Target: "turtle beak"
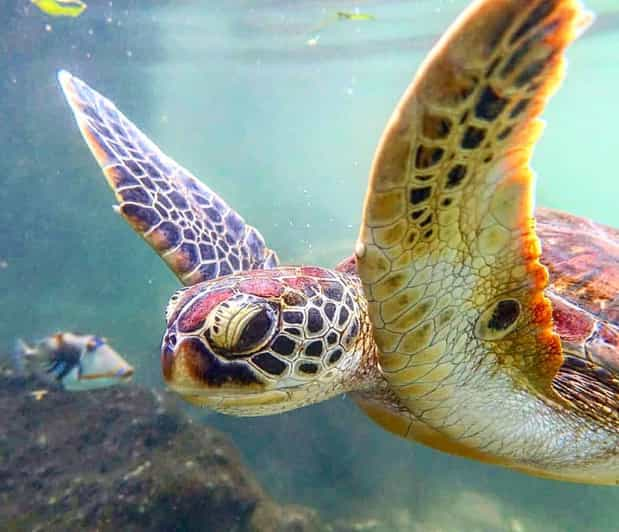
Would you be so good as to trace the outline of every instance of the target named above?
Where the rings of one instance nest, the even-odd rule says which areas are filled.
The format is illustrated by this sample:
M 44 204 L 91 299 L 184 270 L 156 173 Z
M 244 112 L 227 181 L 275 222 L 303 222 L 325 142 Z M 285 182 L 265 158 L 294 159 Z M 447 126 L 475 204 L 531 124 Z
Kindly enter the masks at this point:
M 297 407 L 293 391 L 286 389 L 269 389 L 268 384 L 243 361 L 239 360 L 226 362 L 217 359 L 204 342 L 194 337 L 184 339 L 172 348 L 165 339 L 162 351 L 162 368 L 164 377 L 168 387 L 192 405 L 206 407 L 221 413 L 243 416 L 260 416 L 283 412 Z

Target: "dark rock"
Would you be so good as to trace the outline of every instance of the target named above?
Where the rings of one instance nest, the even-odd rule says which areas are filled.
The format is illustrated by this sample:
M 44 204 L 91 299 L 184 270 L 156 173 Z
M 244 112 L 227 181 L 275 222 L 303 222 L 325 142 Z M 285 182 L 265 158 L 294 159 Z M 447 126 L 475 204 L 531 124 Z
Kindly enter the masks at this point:
M 241 461 L 237 451 L 223 434 L 209 427 L 194 423 L 177 410 L 167 396 L 131 385 L 89 392 L 71 393 L 49 387 L 33 378 L 19 378 L 2 369 L 0 376 L 0 530 L 121 531 L 200 531 L 311 532 L 325 529 L 315 511 L 297 506 L 280 506 L 267 496 Z M 48 390 L 42 397 L 33 392 L 39 389 Z
M 305 507 L 296 505 L 278 506 L 272 503 L 265 503 L 256 508 L 252 516 L 251 524 L 252 530 L 263 532 L 306 532 L 323 530 L 331 532 L 333 528 L 323 526 L 316 511 Z

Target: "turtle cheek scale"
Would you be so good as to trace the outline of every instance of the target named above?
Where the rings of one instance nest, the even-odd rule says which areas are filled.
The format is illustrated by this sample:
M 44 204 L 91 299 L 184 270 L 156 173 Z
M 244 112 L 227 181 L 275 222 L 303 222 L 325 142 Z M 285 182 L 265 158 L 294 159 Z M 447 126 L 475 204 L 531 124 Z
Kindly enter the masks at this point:
M 355 302 L 356 298 L 351 297 L 351 288 L 345 279 L 320 268 L 303 268 L 302 275 L 297 274 L 294 278 L 285 279 L 286 287 L 280 298 L 281 317 L 279 326 L 268 349 L 269 358 L 264 358 L 269 367 L 260 364 L 261 360 L 252 357 L 252 362 L 257 365 L 272 378 L 277 377 L 277 388 L 309 387 L 318 381 L 325 390 L 330 387 L 336 389 L 341 386 L 342 368 L 357 366 L 361 315 L 361 310 Z

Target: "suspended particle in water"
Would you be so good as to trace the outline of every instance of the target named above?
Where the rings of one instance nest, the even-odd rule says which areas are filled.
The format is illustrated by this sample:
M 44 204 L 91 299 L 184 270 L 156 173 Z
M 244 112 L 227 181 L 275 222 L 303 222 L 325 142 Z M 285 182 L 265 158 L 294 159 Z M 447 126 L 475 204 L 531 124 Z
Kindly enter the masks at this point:
M 307 46 L 313 47 L 317 45 L 320 38 L 320 35 L 317 35 L 307 40 L 306 43 Z

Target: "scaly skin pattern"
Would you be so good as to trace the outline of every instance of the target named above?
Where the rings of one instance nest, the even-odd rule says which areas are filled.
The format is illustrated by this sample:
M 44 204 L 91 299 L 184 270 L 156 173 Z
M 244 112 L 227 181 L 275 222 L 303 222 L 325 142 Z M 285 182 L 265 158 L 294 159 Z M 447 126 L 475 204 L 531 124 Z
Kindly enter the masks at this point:
M 540 113 L 563 76 L 565 48 L 591 20 L 574 0 L 482 0 L 472 3 L 431 52 L 393 114 L 380 143 L 372 166 L 356 255 L 384 375 L 399 402 L 433 434 L 422 433 L 416 423 L 393 430 L 451 452 L 553 478 L 600 483 L 615 483 L 619 479 L 618 428 L 609 396 L 617 395 L 606 372 L 600 370 L 599 391 L 590 385 L 597 370 L 585 363 L 579 346 L 565 357 L 561 333 L 553 324 L 553 302 L 568 295 L 579 301 L 581 285 L 593 291 L 617 273 L 616 255 L 597 284 L 581 278 L 568 289 L 555 292 L 549 282 L 549 269 L 556 265 L 564 282 L 569 278 L 557 259 L 562 251 L 552 250 L 552 239 L 545 240 L 544 230 L 554 230 L 540 217 L 536 228 L 534 216 L 534 177 L 529 167 L 532 148 L 541 132 Z M 573 253 L 573 264 L 586 262 L 577 249 L 590 246 L 589 235 L 580 235 L 564 253 Z M 576 376 L 578 359 L 587 367 Z M 591 317 L 606 327 L 603 315 Z M 587 224 L 573 218 L 573 226 Z
M 281 267 L 269 270 L 254 271 L 201 283 L 182 291 L 175 296 L 168 309 L 167 326 L 162 345 L 162 364 L 163 374 L 170 387 L 190 401 L 225 413 L 245 415 L 264 415 L 307 405 L 351 390 L 373 389 L 381 378 L 377 370 L 376 351 L 366 310 L 366 303 L 357 277 L 348 273 L 313 267 Z M 258 311 L 245 320 L 243 314 L 253 305 Z
M 221 198 L 188 171 L 167 156 L 108 100 L 67 72 L 61 71 L 58 77 L 84 138 L 101 168 L 118 201 L 115 209 L 127 222 L 161 257 L 184 285 L 190 285 L 228 274 L 255 269 L 269 268 L 278 265 L 277 255 L 265 245 L 262 235 L 250 225 Z
M 560 338 L 564 360 L 551 381 L 557 399 L 531 395 L 514 388 L 518 401 L 493 389 L 495 374 L 476 367 L 476 373 L 460 380 L 461 388 L 471 387 L 484 391 L 484 395 L 470 397 L 465 407 L 484 411 L 488 429 L 505 419 L 510 430 L 499 440 L 489 443 L 496 445 L 492 453 L 470 446 L 465 433 L 462 439 L 436 429 L 425 418 L 403 405 L 391 388 L 382 388 L 382 394 L 365 391 L 356 396 L 360 406 L 383 427 L 399 435 L 451 453 L 517 469 L 539 476 L 590 483 L 615 484 L 618 477 L 619 428 L 619 327 L 617 307 L 619 260 L 619 241 L 617 230 L 565 213 L 542 208 L 536 210 L 536 228 L 543 250 L 540 260 L 551 272 L 546 294 L 552 305 L 553 330 Z M 411 368 L 417 363 L 428 364 L 422 350 L 419 358 L 413 355 Z M 435 382 L 436 390 L 451 383 L 447 380 Z M 439 366 L 435 364 L 426 368 L 426 376 Z M 499 452 L 510 457 L 502 460 Z
M 475 0 L 435 47 L 394 112 L 380 143 L 372 166 L 356 254 L 336 269 L 277 267 L 277 255 L 264 244 L 264 239 L 218 196 L 163 153 L 108 100 L 65 72 L 58 76 L 81 130 L 119 202 L 118 212 L 149 243 L 187 287 L 172 297 L 166 313 L 167 327 L 162 346 L 163 374 L 168 384 L 190 402 L 237 415 L 265 415 L 292 409 L 350 391 L 369 417 L 391 432 L 448 452 L 561 480 L 613 484 L 619 479 L 618 328 L 619 255 L 617 231 L 558 211 L 533 210 L 534 181 L 529 165 L 532 148 L 542 129 L 538 116 L 563 75 L 565 48 L 590 21 L 576 0 Z
M 191 402 L 234 415 L 267 415 L 303 406 L 345 392 L 355 392 L 351 395 L 367 413 L 386 428 L 397 434 L 452 453 L 504 465 L 495 455 L 472 449 L 457 439 L 447 438 L 400 402 L 382 374 L 364 297 L 353 257 L 338 265 L 338 272 L 314 267 L 287 267 L 226 277 L 184 289 L 171 301 L 162 348 L 163 374 L 170 386 Z M 571 451 L 584 444 L 592 455 L 596 443 L 611 457 L 617 446 L 617 418 L 619 390 L 619 368 L 613 366 L 619 352 L 618 324 L 595 316 L 590 311 L 566 302 L 559 292 L 564 276 L 555 275 L 546 291 L 553 305 L 554 328 L 561 340 L 565 360 L 553 380 L 553 387 L 564 402 L 532 401 L 524 396 L 521 408 L 527 404 L 563 422 L 557 432 L 539 430 L 537 436 L 549 442 L 537 450 L 545 461 L 552 460 L 558 467 L 569 468 L 575 461 Z M 273 308 L 275 325 L 263 344 L 242 354 L 227 346 L 223 352 L 214 347 L 209 331 L 209 317 L 216 313 L 220 305 L 236 301 L 240 311 L 253 297 L 261 305 Z M 586 223 L 590 228 L 604 230 L 602 225 L 554 211 L 539 209 L 537 232 L 543 244 L 542 264 L 550 263 L 560 252 L 568 264 L 601 248 L 590 230 L 587 240 L 571 247 L 566 246 L 565 238 L 573 239 L 578 224 Z M 513 456 L 519 452 L 525 466 L 509 462 L 510 466 L 543 476 L 550 476 L 533 463 L 531 447 L 517 451 L 515 441 L 502 443 Z M 599 257 L 602 264 L 615 258 L 619 261 L 619 243 L 611 241 Z M 564 240 L 556 242 L 559 221 Z M 569 428 L 577 432 L 578 438 L 572 439 Z M 602 304 L 609 311 L 614 307 Z M 498 409 L 494 416 L 504 414 Z M 558 251 L 552 243 L 561 245 Z

